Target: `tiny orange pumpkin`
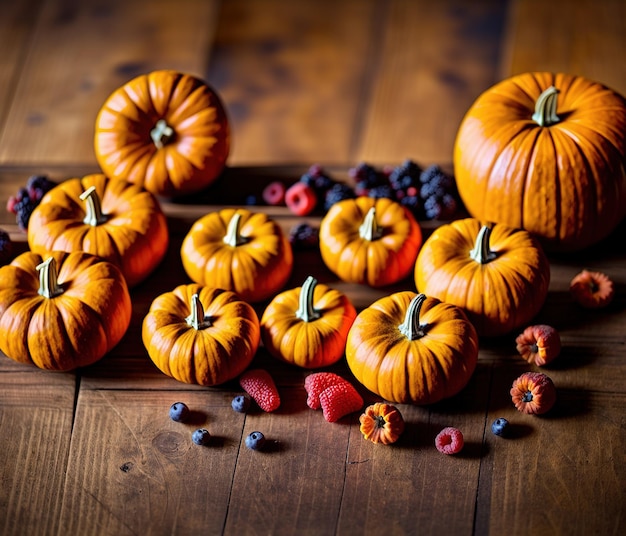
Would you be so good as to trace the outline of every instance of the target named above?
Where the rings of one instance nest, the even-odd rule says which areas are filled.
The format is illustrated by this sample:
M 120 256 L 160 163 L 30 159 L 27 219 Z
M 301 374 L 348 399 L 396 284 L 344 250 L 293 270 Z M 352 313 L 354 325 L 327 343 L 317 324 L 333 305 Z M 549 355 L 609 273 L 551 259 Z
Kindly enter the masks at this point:
M 303 368 L 312 369 L 331 365 L 338 361 L 344 354 L 348 332 L 357 314 L 355 309 L 348 297 L 339 291 L 318 283 L 316 279 L 309 275 L 301 287 L 285 291 L 277 295 L 266 308 L 261 319 L 261 336 L 266 349 L 276 358 Z
M 372 441 L 374 443 L 381 443 L 385 445 L 394 443 L 399 439 L 405 428 L 405 422 L 399 410 L 393 405 L 387 403 L 379 402 L 367 407 L 364 412 L 360 417 L 360 431 L 365 439 Z
M 558 331 L 551 326 L 543 324 L 528 326 L 516 339 L 516 349 L 523 358 L 530 363 L 539 366 L 543 366 L 551 362 L 560 354 L 561 348 L 561 340 Z
M 552 380 L 546 374 L 535 372 L 526 372 L 519 376 L 513 383 L 510 392 L 513 403 L 519 412 L 529 414 L 543 414 L 549 411 L 554 405 L 556 401 L 556 389 Z
M 613 281 L 604 273 L 593 271 L 583 270 L 573 278 L 570 284 L 570 292 L 575 301 L 582 306 L 586 308 L 597 309 L 607 306 L 613 299 L 615 291 Z

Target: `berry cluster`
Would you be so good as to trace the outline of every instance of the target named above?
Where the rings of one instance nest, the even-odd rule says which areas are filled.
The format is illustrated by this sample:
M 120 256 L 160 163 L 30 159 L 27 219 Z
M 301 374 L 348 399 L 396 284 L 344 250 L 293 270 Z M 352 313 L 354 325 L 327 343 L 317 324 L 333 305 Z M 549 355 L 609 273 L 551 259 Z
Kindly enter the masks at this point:
M 26 186 L 19 189 L 16 195 L 10 197 L 7 202 L 7 210 L 16 215 L 16 221 L 21 230 L 27 230 L 30 217 L 33 211 L 40 202 L 44 195 L 53 188 L 56 184 L 43 175 L 33 175 L 28 180 Z
M 11 259 L 13 251 L 13 243 L 8 233 L 4 230 L 0 228 L 0 266 L 1 266 L 9 262 Z

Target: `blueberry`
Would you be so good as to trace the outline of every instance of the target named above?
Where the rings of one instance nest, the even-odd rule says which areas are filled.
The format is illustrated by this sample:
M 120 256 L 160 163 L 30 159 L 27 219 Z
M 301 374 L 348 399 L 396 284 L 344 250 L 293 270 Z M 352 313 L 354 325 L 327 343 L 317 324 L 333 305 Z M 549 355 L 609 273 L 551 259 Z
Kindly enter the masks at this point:
M 170 406 L 169 414 L 171 419 L 177 422 L 184 422 L 189 415 L 190 412 L 188 407 L 185 403 L 181 402 L 176 402 Z
M 245 440 L 246 447 L 253 450 L 258 450 L 262 449 L 265 443 L 265 437 L 263 433 L 258 431 L 254 431 L 247 436 Z
M 196 429 L 192 435 L 192 439 L 195 444 L 204 446 L 208 445 L 210 439 L 210 435 L 207 429 Z
M 231 403 L 232 409 L 237 412 L 242 413 L 247 412 L 249 408 L 251 403 L 250 398 L 244 395 L 238 395 L 233 398 Z
M 493 434 L 500 436 L 505 436 L 508 430 L 509 424 L 508 419 L 502 418 L 498 418 L 493 422 L 491 427 Z

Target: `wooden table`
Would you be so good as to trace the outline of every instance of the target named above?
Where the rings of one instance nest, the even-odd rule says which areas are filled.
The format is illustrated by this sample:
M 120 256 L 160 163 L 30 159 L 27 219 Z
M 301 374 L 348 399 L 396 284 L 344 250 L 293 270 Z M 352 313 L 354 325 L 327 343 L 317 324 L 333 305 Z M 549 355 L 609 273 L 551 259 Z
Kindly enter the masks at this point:
M 547 303 L 536 320 L 553 324 L 561 333 L 564 352 L 548 372 L 558 387 L 558 405 L 545 419 L 518 414 L 507 393 L 513 378 L 530 367 L 519 359 L 511 337 L 482 341 L 477 371 L 459 396 L 431 407 L 400 406 L 408 427 L 399 443 L 389 448 L 362 440 L 356 414 L 332 425 L 306 406 L 305 371 L 279 364 L 261 348 L 254 362 L 273 373 L 284 401 L 276 413 L 235 414 L 229 404 L 239 389 L 236 382 L 217 388 L 190 387 L 165 376 L 152 365 L 140 341 L 140 324 L 154 296 L 187 281 L 178 253 L 181 240 L 196 217 L 227 203 L 241 203 L 242 193 L 257 193 L 274 177 L 293 182 L 314 162 L 341 176 L 358 162 L 394 166 L 408 157 L 423 165 L 437 163 L 450 168 L 455 132 L 463 115 L 478 94 L 505 76 L 531 70 L 563 71 L 589 76 L 626 95 L 626 6 L 622 0 L 426 0 L 252 1 L 141 0 L 125 1 L 0 0 L 0 197 L 3 203 L 35 172 L 59 181 L 98 170 L 92 146 L 94 119 L 108 94 L 137 74 L 171 67 L 203 77 L 221 93 L 232 121 L 233 143 L 226 179 L 191 206 L 163 201 L 173 241 L 165 261 L 150 278 L 133 291 L 132 324 L 122 342 L 99 363 L 72 373 L 46 373 L 0 357 L 0 533 L 4 535 L 249 534 L 499 534 L 522 535 L 622 534 L 626 528 L 626 308 L 626 253 L 622 226 L 611 240 L 578 255 L 550 256 L 552 277 Z M 617 298 L 609 309 L 591 313 L 573 307 L 568 290 L 569 280 L 583 267 L 605 271 L 617 284 Z M 323 266 L 318 251 L 298 254 L 289 287 L 298 286 L 309 272 L 346 292 L 360 310 L 387 292 L 339 282 Z M 446 425 L 461 428 L 467 443 L 460 456 L 443 456 L 434 447 L 434 436 Z M 195 422 L 179 425 L 168 418 L 169 405 L 180 399 L 199 413 Z M 13 214 L 1 211 L 0 226 L 10 232 L 19 252 L 26 249 L 25 234 L 17 228 Z M 270 446 L 264 453 L 247 450 L 242 439 L 255 428 L 266 433 Z M 490 433 L 490 423 L 499 416 L 515 422 L 516 436 L 505 440 Z M 203 449 L 191 443 L 192 430 L 205 425 L 218 440 Z M 274 216 L 286 230 L 299 221 L 285 208 L 258 207 Z M 422 222 L 426 233 L 440 223 Z M 346 364 L 331 369 L 349 375 Z M 396 288 L 411 288 L 413 281 L 404 281 Z

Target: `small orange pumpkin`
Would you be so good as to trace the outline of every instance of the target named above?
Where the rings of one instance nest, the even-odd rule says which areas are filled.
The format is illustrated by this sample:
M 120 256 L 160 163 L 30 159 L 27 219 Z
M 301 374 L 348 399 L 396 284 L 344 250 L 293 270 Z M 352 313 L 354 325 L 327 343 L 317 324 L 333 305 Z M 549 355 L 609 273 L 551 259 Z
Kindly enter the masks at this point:
M 137 184 L 158 196 L 172 197 L 199 191 L 214 182 L 224 169 L 230 148 L 230 130 L 226 111 L 216 91 L 199 78 L 172 70 L 158 70 L 135 78 L 113 92 L 104 103 L 96 118 L 94 146 L 97 160 L 104 173 L 112 178 L 121 178 Z
M 348 365 L 356 379 L 368 389 L 388 401 L 398 403 L 431 404 L 452 396 L 461 391 L 469 381 L 476 367 L 478 355 L 478 335 L 461 308 L 412 291 L 402 291 L 380 298 L 358 314 L 349 332 L 346 347 L 346 357 Z
M 615 292 L 613 282 L 607 275 L 600 272 L 583 270 L 573 278 L 570 284 L 570 292 L 575 301 L 582 306 L 586 308 L 597 309 L 607 306 L 613 299 Z
M 398 282 L 411 273 L 422 241 L 421 228 L 410 211 L 401 204 L 389 199 L 360 196 L 354 199 L 347 199 L 334 204 L 321 221 L 319 233 L 320 250 L 322 258 L 327 267 L 343 281 L 351 283 L 365 284 L 375 287 L 382 287 Z
M 561 341 L 559 333 L 552 326 L 541 324 L 527 327 L 516 339 L 516 349 L 523 358 L 530 363 L 539 366 L 544 366 L 557 358 L 561 350 Z
M 155 270 L 165 255 L 170 241 L 166 218 L 157 200 L 151 193 L 136 185 L 123 180 L 112 180 L 101 174 L 92 174 L 81 178 L 73 178 L 60 183 L 45 195 L 30 217 L 27 236 L 30 249 L 41 255 L 53 250 L 82 251 L 96 255 L 120 267 L 130 287 L 134 287 Z
M 372 441 L 374 443 L 381 443 L 385 445 L 394 443 L 399 439 L 405 428 L 405 422 L 399 410 L 394 406 L 390 404 L 379 402 L 367 407 L 359 419 L 360 423 L 360 431 L 365 439 Z
M 181 257 L 184 269 L 192 281 L 202 285 L 234 291 L 245 301 L 260 302 L 275 294 L 283 288 L 291 274 L 293 266 L 293 251 L 287 237 L 278 224 L 264 213 L 255 213 L 243 208 L 226 208 L 219 211 L 210 213 L 197 220 L 192 226 L 182 242 Z
M 165 374 L 181 382 L 206 386 L 220 385 L 242 374 L 250 364 L 260 343 L 259 320 L 253 307 L 230 291 L 205 287 L 197 284 L 178 285 L 172 291 L 161 294 L 153 301 L 142 323 L 142 340 L 151 360 Z
M 28 251 L 16 257 L 11 263 L 0 268 L 0 350 L 14 361 L 34 365 L 45 370 L 66 371 L 93 364 L 114 348 L 122 338 L 130 325 L 132 308 L 128 287 L 119 268 L 93 255 L 80 251 L 68 253 L 61 251 L 52 252 L 45 257 Z
M 472 218 L 466 218 L 440 226 L 428 237 L 419 254 L 415 266 L 415 281 L 418 291 L 463 308 L 481 336 L 497 336 L 505 334 L 527 323 L 539 312 L 547 296 L 550 278 L 550 268 L 548 260 L 538 241 L 526 231 L 501 224 L 488 225 Z
M 454 148 L 454 171 L 459 193 L 469 213 L 475 218 L 523 228 L 540 238 L 545 248 L 551 250 L 580 250 L 605 238 L 626 215 L 626 98 L 603 85 L 580 76 L 559 73 L 533 72 L 520 74 L 504 80 L 483 92 L 470 108 L 460 124 Z
M 554 405 L 556 401 L 556 389 L 551 379 L 546 374 L 535 372 L 526 372 L 519 376 L 513 383 L 510 392 L 513 403 L 518 411 L 528 414 L 543 414 L 549 411 Z
M 274 357 L 303 368 L 312 369 L 331 365 L 338 361 L 344 354 L 348 332 L 357 314 L 354 307 L 346 295 L 325 285 L 318 284 L 316 279 L 309 275 L 301 287 L 285 291 L 277 295 L 266 308 L 261 319 L 261 337 L 266 348 Z

